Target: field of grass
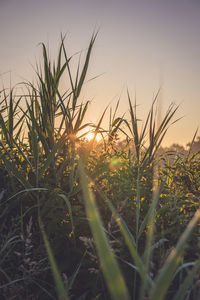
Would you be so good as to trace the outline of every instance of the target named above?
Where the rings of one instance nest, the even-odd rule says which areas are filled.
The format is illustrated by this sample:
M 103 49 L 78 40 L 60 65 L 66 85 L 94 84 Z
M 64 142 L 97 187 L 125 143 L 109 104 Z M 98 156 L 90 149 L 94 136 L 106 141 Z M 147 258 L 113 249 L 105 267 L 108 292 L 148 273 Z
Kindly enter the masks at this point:
M 43 64 L 36 69 L 36 83 L 27 82 L 23 83 L 23 93 L 19 94 L 19 88 L 2 89 L 0 100 L 0 284 L 0 299 L 43 299 L 97 299 L 135 300 L 182 299 L 200 299 L 200 250 L 199 229 L 200 211 L 199 207 L 200 195 L 200 154 L 189 151 L 185 156 L 175 152 L 172 160 L 166 152 L 161 154 L 160 147 L 169 127 L 176 122 L 176 112 L 178 107 L 171 105 L 158 125 L 156 113 L 157 94 L 142 127 L 137 115 L 136 104 L 132 102 L 128 92 L 129 114 L 126 119 L 118 115 L 118 104 L 111 114 L 108 128 L 101 128 L 107 107 L 96 125 L 88 123 L 85 117 L 88 109 L 88 101 L 81 102 L 80 97 L 86 77 L 91 54 L 96 38 L 94 33 L 87 49 L 84 60 L 79 62 L 75 76 L 72 71 L 73 57 L 69 57 L 62 37 L 57 59 L 54 63 L 49 59 L 45 45 L 41 45 L 43 52 Z M 93 128 L 94 136 L 89 142 L 83 133 L 86 128 Z M 63 78 L 67 84 L 66 90 L 61 92 L 60 83 Z M 98 133 L 102 135 L 102 140 L 97 143 L 95 137 Z M 119 135 L 123 138 L 123 142 L 118 141 Z

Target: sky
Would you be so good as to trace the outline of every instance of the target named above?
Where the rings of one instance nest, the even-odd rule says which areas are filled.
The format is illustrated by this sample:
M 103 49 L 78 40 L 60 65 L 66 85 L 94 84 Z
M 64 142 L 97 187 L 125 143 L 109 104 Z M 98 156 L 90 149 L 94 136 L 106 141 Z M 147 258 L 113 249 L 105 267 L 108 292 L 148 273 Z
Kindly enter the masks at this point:
M 82 96 L 86 100 L 92 100 L 87 118 L 92 122 L 97 122 L 108 103 L 114 108 L 120 97 L 119 115 L 128 117 L 127 87 L 133 100 L 137 99 L 139 117 L 144 120 L 151 106 L 152 101 L 157 91 L 161 87 L 160 99 L 161 115 L 163 115 L 172 102 L 180 106 L 175 118 L 183 118 L 171 127 L 162 145 L 169 145 L 173 143 L 178 143 L 184 145 L 191 141 L 195 131 L 200 124 L 200 7 L 200 0 L 53 0 L 0 0 L 0 83 L 9 84 L 13 85 L 24 80 L 34 80 L 35 76 L 33 67 L 40 59 L 42 54 L 40 42 L 43 42 L 48 45 L 51 56 L 55 58 L 59 47 L 61 33 L 66 34 L 65 44 L 69 55 L 77 52 L 86 50 L 93 32 L 99 28 L 99 32 L 93 50 L 87 79 L 100 75 L 101 76 L 85 85 Z M 108 122 L 108 116 L 104 119 L 105 127 Z

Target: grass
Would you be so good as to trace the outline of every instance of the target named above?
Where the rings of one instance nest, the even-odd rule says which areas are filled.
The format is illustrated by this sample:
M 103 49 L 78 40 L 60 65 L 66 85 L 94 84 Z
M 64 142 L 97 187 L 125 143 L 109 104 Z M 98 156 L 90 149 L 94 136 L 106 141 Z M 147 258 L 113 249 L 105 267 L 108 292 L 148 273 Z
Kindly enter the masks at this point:
M 29 82 L 23 83 L 27 92 L 17 97 L 14 89 L 2 89 L 0 108 L 0 194 L 1 218 L 0 279 L 0 291 L 1 299 L 169 299 L 197 299 L 200 293 L 199 280 L 199 234 L 198 229 L 200 216 L 199 205 L 200 193 L 199 166 L 199 153 L 192 154 L 190 149 L 183 159 L 180 154 L 176 159 L 170 161 L 167 156 L 160 156 L 161 145 L 169 127 L 175 123 L 174 117 L 178 108 L 171 105 L 158 126 L 157 124 L 156 105 L 158 94 L 156 95 L 146 119 L 141 127 L 137 116 L 136 103 L 133 104 L 128 91 L 129 117 L 117 116 L 118 102 L 113 113 L 111 109 L 108 129 L 102 128 L 102 122 L 108 109 L 107 106 L 97 124 L 89 124 L 85 118 L 88 108 L 88 101 L 80 102 L 81 91 L 87 77 L 87 72 L 92 51 L 97 36 L 95 32 L 91 39 L 83 61 L 79 60 L 76 75 L 72 77 L 71 66 L 74 57 L 68 55 L 62 35 L 57 59 L 54 63 L 49 59 L 45 45 L 41 44 L 43 55 L 43 65 L 36 67 L 36 85 Z M 80 132 L 89 126 L 94 128 L 94 137 L 89 143 Z M 67 78 L 69 85 L 66 91 L 61 92 L 60 85 L 61 78 Z M 117 137 L 120 132 L 125 137 L 121 148 Z M 100 143 L 96 143 L 95 137 L 100 132 L 103 138 Z M 196 132 L 191 144 L 195 142 Z

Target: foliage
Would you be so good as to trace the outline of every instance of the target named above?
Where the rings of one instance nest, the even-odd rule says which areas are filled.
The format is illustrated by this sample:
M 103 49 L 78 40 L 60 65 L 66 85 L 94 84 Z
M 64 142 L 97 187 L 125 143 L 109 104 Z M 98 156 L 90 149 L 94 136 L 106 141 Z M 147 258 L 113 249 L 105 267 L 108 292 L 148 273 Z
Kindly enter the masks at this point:
M 86 79 L 91 53 L 97 35 L 93 34 L 83 62 L 79 61 L 74 77 L 71 65 L 74 57 L 67 54 L 62 36 L 57 61 L 53 63 L 48 56 L 46 47 L 42 43 L 43 57 L 43 65 L 36 68 L 37 83 L 24 82 L 26 92 L 20 96 L 16 95 L 14 88 L 1 90 L 0 115 L 0 217 L 1 222 L 0 235 L 0 299 L 165 299 L 197 299 L 200 293 L 199 280 L 199 234 L 198 230 L 200 189 L 199 172 L 199 153 L 193 153 L 191 146 L 187 155 L 180 155 L 175 147 L 176 154 L 172 161 L 167 153 L 161 154 L 160 147 L 167 130 L 173 123 L 177 107 L 171 105 L 158 126 L 156 112 L 156 96 L 144 123 L 140 126 L 136 108 L 128 92 L 129 117 L 117 116 L 118 102 L 113 113 L 111 109 L 108 129 L 102 128 L 102 123 L 107 107 L 96 125 L 85 122 L 89 102 L 81 100 L 81 92 Z M 83 138 L 87 135 L 81 132 L 89 126 L 94 129 L 94 138 L 90 142 Z M 64 79 L 68 84 L 66 91 L 62 91 L 59 83 Z M 98 143 L 94 140 L 97 133 L 102 133 L 102 141 Z M 123 134 L 125 139 L 120 145 L 119 134 Z

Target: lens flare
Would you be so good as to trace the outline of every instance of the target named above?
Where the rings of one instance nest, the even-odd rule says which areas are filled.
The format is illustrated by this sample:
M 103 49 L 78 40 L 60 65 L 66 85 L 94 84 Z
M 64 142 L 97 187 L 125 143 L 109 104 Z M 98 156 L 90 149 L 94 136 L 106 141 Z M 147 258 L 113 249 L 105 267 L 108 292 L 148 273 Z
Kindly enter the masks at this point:
M 109 165 L 109 167 L 111 171 L 115 171 L 119 170 L 120 166 L 120 160 L 117 158 L 115 157 L 111 159 Z

